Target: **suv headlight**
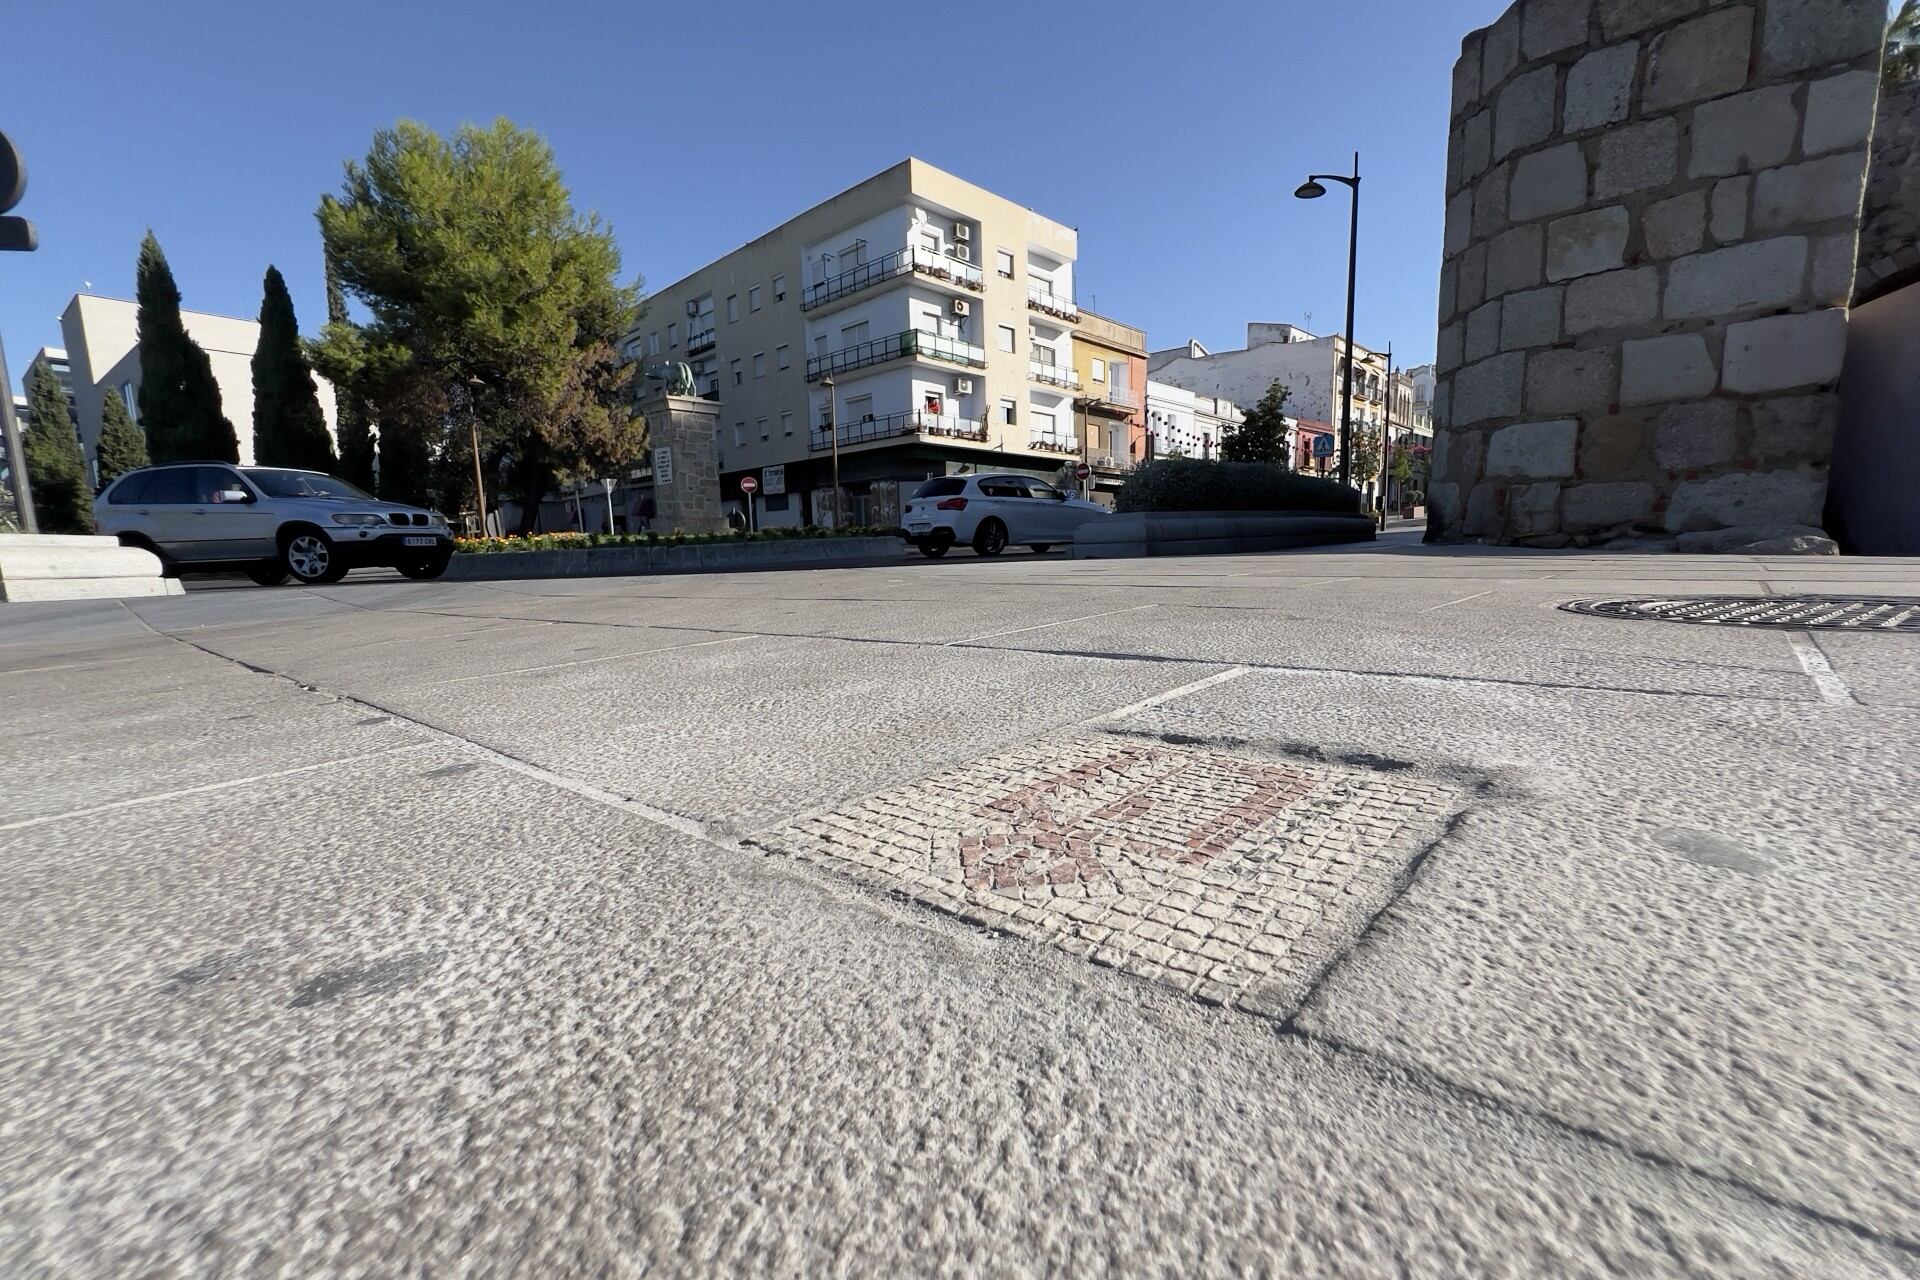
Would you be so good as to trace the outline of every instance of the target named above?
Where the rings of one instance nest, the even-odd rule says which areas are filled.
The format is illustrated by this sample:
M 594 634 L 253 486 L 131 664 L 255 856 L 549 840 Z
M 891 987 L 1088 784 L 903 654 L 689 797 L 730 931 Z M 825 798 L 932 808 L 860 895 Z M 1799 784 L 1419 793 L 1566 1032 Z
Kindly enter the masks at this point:
M 388 523 L 385 517 L 376 514 L 356 513 L 334 513 L 331 518 L 337 524 L 357 526 L 380 526 Z

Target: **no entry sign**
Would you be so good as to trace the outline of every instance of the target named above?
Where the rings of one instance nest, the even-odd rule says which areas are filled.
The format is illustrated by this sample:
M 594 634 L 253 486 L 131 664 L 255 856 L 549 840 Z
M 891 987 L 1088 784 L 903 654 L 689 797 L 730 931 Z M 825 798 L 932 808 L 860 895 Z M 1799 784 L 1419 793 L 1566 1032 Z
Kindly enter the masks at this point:
M 743 476 L 740 482 L 740 488 L 743 493 L 750 494 L 754 493 L 759 487 L 759 481 L 753 475 Z

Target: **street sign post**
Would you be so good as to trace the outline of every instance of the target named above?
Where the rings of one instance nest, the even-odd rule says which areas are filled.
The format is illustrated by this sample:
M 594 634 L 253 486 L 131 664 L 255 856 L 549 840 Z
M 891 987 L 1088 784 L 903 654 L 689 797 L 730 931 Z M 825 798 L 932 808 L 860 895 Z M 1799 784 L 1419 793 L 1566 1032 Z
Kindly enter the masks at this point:
M 1314 437 L 1312 449 L 1312 456 L 1316 458 L 1331 458 L 1334 453 L 1334 440 L 1332 436 L 1327 434 L 1319 434 Z
M 739 483 L 741 491 L 746 496 L 747 510 L 747 532 L 753 532 L 756 524 L 754 495 L 759 487 L 759 480 L 754 476 L 750 474 L 742 477 Z
M 612 494 L 617 482 L 615 478 L 603 477 L 599 481 L 604 490 L 607 504 L 607 532 L 611 534 L 614 530 L 614 509 Z

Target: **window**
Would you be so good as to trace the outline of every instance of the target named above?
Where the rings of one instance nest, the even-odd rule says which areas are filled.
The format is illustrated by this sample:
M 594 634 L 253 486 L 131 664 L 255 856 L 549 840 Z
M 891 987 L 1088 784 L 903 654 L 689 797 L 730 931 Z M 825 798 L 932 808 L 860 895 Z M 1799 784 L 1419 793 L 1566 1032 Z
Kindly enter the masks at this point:
M 853 422 L 873 421 L 872 396 L 868 394 L 849 398 L 846 402 L 846 420 Z
M 778 303 L 784 301 L 786 296 L 786 277 L 784 273 L 773 276 L 771 284 L 773 295 L 773 302 Z
M 734 435 L 734 444 L 736 448 L 744 446 L 745 430 L 745 421 L 737 421 L 734 425 L 733 433 Z
M 998 343 L 1000 351 L 1009 352 L 1015 351 L 1015 330 L 1010 326 L 998 326 Z
M 728 323 L 738 322 L 738 295 L 730 295 L 727 299 L 726 311 Z
M 1055 436 L 1056 418 L 1053 413 L 1039 410 L 1033 410 L 1031 429 L 1034 435 L 1051 439 Z
M 941 240 L 938 230 L 930 227 L 922 228 L 920 235 L 922 247 L 930 254 L 936 254 L 940 251 Z
M 740 358 L 734 358 L 730 361 L 731 385 L 736 386 L 742 385 L 744 380 L 742 368 L 742 362 Z
M 923 394 L 923 412 L 930 415 L 939 416 L 943 413 L 943 398 L 938 392 L 928 392 Z
M 759 417 L 756 423 L 760 439 L 766 441 L 769 437 L 769 420 L 765 417 Z
M 1009 251 L 1002 249 L 996 251 L 996 264 L 997 272 L 1001 277 L 1010 279 L 1014 278 L 1014 255 Z
M 659 331 L 652 331 L 649 336 L 649 353 L 653 355 L 658 355 L 661 349 L 661 340 Z
M 966 483 L 964 477 L 940 477 L 927 480 L 913 493 L 912 498 L 948 497 L 963 494 Z
M 865 320 L 846 326 L 841 329 L 842 348 L 855 346 L 868 341 L 869 323 Z
M 836 267 L 842 271 L 850 270 L 864 263 L 865 240 L 860 240 L 852 243 L 842 249 L 835 261 Z
M 1090 361 L 1090 377 L 1093 382 L 1105 382 L 1105 362 L 1101 359 L 1095 358 Z
M 1017 414 L 1016 401 L 1012 399 L 1000 399 L 1001 422 L 1006 425 L 1015 425 L 1017 421 Z
M 791 436 L 793 432 L 792 420 L 793 416 L 792 411 L 781 411 L 780 420 L 783 435 Z
M 677 323 L 670 323 L 667 328 L 667 345 L 670 349 L 678 346 Z
M 754 353 L 752 360 L 752 376 L 757 379 L 765 376 L 765 352 Z
M 750 286 L 748 297 L 749 312 L 755 312 L 761 311 L 761 289 L 759 285 Z
M 785 343 L 776 347 L 776 368 L 783 370 L 790 367 L 789 347 Z
M 175 467 L 151 473 L 151 477 L 141 498 L 142 502 L 152 504 L 183 505 L 199 501 L 193 492 L 194 474 L 197 468 Z
M 252 468 L 248 474 L 255 487 L 270 496 L 283 498 L 328 497 L 371 499 L 369 495 L 342 479 L 296 470 Z
M 136 388 L 131 380 L 121 382 L 119 389 L 119 395 L 124 405 L 137 424 L 139 420 Z
M 782 493 L 765 495 L 762 499 L 764 509 L 768 514 L 788 512 L 790 495 Z
M 117 483 L 110 493 L 108 500 L 111 505 L 131 505 L 148 501 L 147 495 L 155 478 L 166 473 L 160 472 L 140 472 L 128 476 Z

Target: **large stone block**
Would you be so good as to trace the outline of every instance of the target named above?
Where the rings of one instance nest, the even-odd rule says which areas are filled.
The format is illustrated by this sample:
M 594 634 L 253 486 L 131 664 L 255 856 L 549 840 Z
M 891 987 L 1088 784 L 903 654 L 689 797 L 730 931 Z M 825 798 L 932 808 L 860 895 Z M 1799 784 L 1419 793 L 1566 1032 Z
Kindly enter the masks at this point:
M 1570 336 L 1596 330 L 1646 324 L 1658 317 L 1660 305 L 1659 269 L 1650 266 L 1616 271 L 1575 279 L 1566 286 L 1565 309 L 1565 327 Z
M 1738 472 L 1683 482 L 1675 488 L 1666 508 L 1665 527 L 1675 533 L 1736 526 L 1794 524 L 1819 525 L 1826 486 L 1825 472 L 1796 470 L 1765 472 Z
M 1546 236 L 1546 279 L 1559 281 L 1616 269 L 1623 265 L 1630 226 L 1630 217 L 1625 207 L 1613 206 L 1564 217 L 1549 224 Z
M 1459 266 L 1457 261 L 1450 260 L 1443 263 L 1440 272 L 1438 296 L 1438 318 L 1443 323 L 1453 317 L 1456 311 Z
M 1492 481 L 1483 481 L 1473 486 L 1468 493 L 1462 531 L 1468 537 L 1482 537 L 1495 535 L 1499 532 L 1503 516 L 1504 486 Z
M 1444 253 L 1450 257 L 1458 254 L 1465 250 L 1470 241 L 1472 228 L 1473 194 L 1472 189 L 1463 189 L 1448 200 L 1446 207 L 1443 237 Z
M 1559 528 L 1559 500 L 1562 486 L 1557 483 L 1545 482 L 1511 486 L 1507 492 L 1507 534 L 1518 537 L 1554 532 Z
M 1486 171 L 1491 159 L 1492 112 L 1482 110 L 1469 116 L 1461 126 L 1462 179 L 1469 180 Z
M 1712 189 L 1710 221 L 1710 232 L 1718 243 L 1728 244 L 1744 239 L 1747 231 L 1748 215 L 1753 178 L 1749 173 L 1719 180 Z
M 1502 303 L 1496 298 L 1469 313 L 1464 340 L 1464 358 L 1467 363 L 1475 362 L 1497 352 L 1500 348 L 1501 311 Z
M 1725 176 L 1782 163 L 1791 154 L 1802 121 L 1794 100 L 1795 86 L 1788 84 L 1761 89 L 1702 105 L 1694 111 L 1688 172 L 1693 177 Z
M 1563 289 L 1560 285 L 1508 294 L 1504 300 L 1500 345 L 1505 350 L 1518 350 L 1552 344 L 1560 339 Z
M 1463 41 L 1463 50 L 1454 66 L 1452 86 L 1453 113 L 1457 116 L 1468 110 L 1478 100 L 1480 92 L 1480 73 L 1482 57 L 1481 42 L 1476 35 Z
M 1791 236 L 1747 243 L 1677 259 L 1670 265 L 1663 313 L 1667 319 L 1721 318 L 1743 312 L 1791 304 L 1802 297 L 1809 246 L 1805 237 Z
M 1774 232 L 1830 220 L 1858 218 L 1865 179 L 1867 152 L 1856 149 L 1797 164 L 1766 170 L 1755 176 L 1752 217 L 1754 231 L 1761 233 Z
M 1512 228 L 1488 243 L 1485 289 L 1487 298 L 1498 297 L 1513 291 L 1535 287 L 1541 283 L 1543 233 L 1541 227 L 1537 224 Z
M 1567 75 L 1562 112 L 1562 127 L 1565 132 L 1572 133 L 1619 122 L 1627 118 L 1631 105 L 1632 89 L 1639 49 L 1637 42 L 1629 42 L 1589 53 L 1573 66 Z
M 1593 0 L 1528 0 L 1524 7 L 1521 36 L 1521 50 L 1525 59 L 1532 60 L 1587 42 Z
M 1483 176 L 1475 188 L 1472 224 L 1472 236 L 1477 239 L 1487 239 L 1497 234 L 1508 225 L 1509 188 L 1512 175 L 1512 167 L 1504 162 Z
M 1442 326 L 1438 332 L 1436 343 L 1436 372 L 1445 373 L 1458 368 L 1465 361 L 1465 322 L 1456 321 Z
M 1462 514 L 1461 510 L 1460 485 L 1453 482 L 1434 482 L 1427 490 L 1427 504 L 1430 536 L 1444 538 L 1459 536 Z
M 1568 143 L 1523 155 L 1515 164 L 1511 177 L 1509 207 L 1512 221 L 1521 222 L 1580 208 L 1587 203 L 1588 173 L 1585 157 L 1579 143 Z
M 1469 484 L 1476 482 L 1482 477 L 1485 459 L 1486 437 L 1485 432 L 1463 429 L 1437 432 L 1434 450 L 1434 475 Z
M 1643 111 L 1656 111 L 1686 105 L 1736 91 L 1746 83 L 1752 45 L 1754 12 L 1750 6 L 1734 6 L 1710 12 L 1661 34 L 1652 44 L 1642 96 Z
M 1473 244 L 1459 257 L 1455 304 L 1457 312 L 1464 312 L 1481 303 L 1486 295 L 1486 269 L 1488 245 L 1483 242 Z
M 1643 246 L 1646 258 L 1667 259 L 1695 252 L 1701 247 L 1706 221 L 1706 198 L 1703 192 L 1694 190 L 1648 206 L 1642 213 Z
M 1855 274 L 1858 238 L 1854 232 L 1848 231 L 1820 237 L 1814 241 L 1810 284 L 1811 301 L 1817 306 L 1845 306 L 1851 301 Z M 1914 195 L 1920 208 L 1920 183 Z
M 1540 479 L 1571 477 L 1574 472 L 1578 425 L 1572 418 L 1559 420 L 1513 424 L 1492 432 L 1487 449 L 1486 474 L 1490 477 Z
M 1752 451 L 1757 458 L 1774 462 L 1787 461 L 1825 465 L 1831 458 L 1838 413 L 1838 396 L 1830 393 L 1795 397 L 1774 397 L 1757 401 L 1752 406 Z
M 1763 74 L 1777 75 L 1870 56 L 1881 43 L 1886 14 L 1873 0 L 1773 0 L 1767 6 L 1760 39 L 1759 67 Z
M 1518 76 L 1501 91 L 1495 106 L 1493 143 L 1494 159 L 1502 159 L 1517 150 L 1535 145 L 1551 136 L 1556 123 L 1557 67 L 1545 66 Z
M 1713 399 L 1671 406 L 1662 411 L 1654 423 L 1654 457 L 1659 466 L 1671 473 L 1697 471 L 1730 463 L 1735 458 L 1737 405 L 1731 400 Z
M 1846 346 L 1846 312 L 1838 308 L 1793 315 L 1774 316 L 1732 325 L 1728 327 L 1721 385 L 1728 391 L 1739 393 L 1767 392 L 1835 382 L 1840 374 Z
M 1612 40 L 1684 17 L 1701 10 L 1706 0 L 1599 0 L 1599 9 L 1602 29 L 1606 39 Z
M 1605 200 L 1629 193 L 1669 185 L 1677 176 L 1679 147 L 1679 126 L 1676 118 L 1668 116 L 1627 128 L 1614 129 L 1600 138 L 1593 180 L 1594 200 Z
M 1704 336 L 1694 332 L 1627 341 L 1622 344 L 1620 404 L 1640 405 L 1698 398 L 1712 393 L 1718 381 L 1718 373 Z
M 1604 482 L 1571 486 L 1564 490 L 1562 505 L 1562 527 L 1575 532 L 1606 528 L 1624 524 L 1651 522 L 1658 492 L 1653 484 L 1644 482 Z
M 1527 356 L 1521 353 L 1504 353 L 1460 369 L 1456 376 L 1451 421 L 1457 426 L 1468 426 L 1491 419 L 1517 415 L 1521 410 L 1522 394 Z
M 1484 31 L 1482 54 L 1481 97 L 1490 97 L 1506 77 L 1517 67 L 1520 57 L 1519 49 L 1520 19 L 1519 6 L 1515 4 Z
M 1529 358 L 1525 391 L 1525 412 L 1532 414 L 1604 413 L 1612 404 L 1616 362 L 1611 350 L 1583 350 L 1555 349 L 1533 353 Z
M 1581 434 L 1579 454 L 1579 473 L 1589 480 L 1614 480 L 1645 472 L 1643 452 L 1645 427 L 1641 419 L 1625 414 L 1612 414 L 1589 421 Z
M 1802 139 L 1803 154 L 1810 156 L 1823 152 L 1865 144 L 1873 125 L 1879 80 L 1871 71 L 1859 70 L 1816 81 L 1808 88 Z

